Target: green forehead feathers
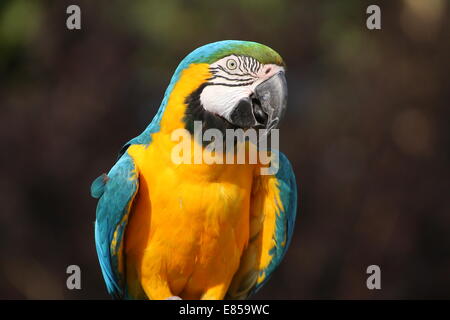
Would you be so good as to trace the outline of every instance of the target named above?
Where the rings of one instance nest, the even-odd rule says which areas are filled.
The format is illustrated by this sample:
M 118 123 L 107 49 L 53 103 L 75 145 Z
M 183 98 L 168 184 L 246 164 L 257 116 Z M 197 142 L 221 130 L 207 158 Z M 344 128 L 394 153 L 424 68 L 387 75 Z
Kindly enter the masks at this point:
M 280 55 L 275 51 L 269 47 L 259 43 L 247 41 L 226 40 L 208 44 L 195 50 L 186 57 L 183 62 L 187 64 L 196 63 L 206 63 L 210 64 L 226 56 L 234 54 L 237 55 L 249 56 L 254 58 L 263 64 L 270 64 L 285 65 Z

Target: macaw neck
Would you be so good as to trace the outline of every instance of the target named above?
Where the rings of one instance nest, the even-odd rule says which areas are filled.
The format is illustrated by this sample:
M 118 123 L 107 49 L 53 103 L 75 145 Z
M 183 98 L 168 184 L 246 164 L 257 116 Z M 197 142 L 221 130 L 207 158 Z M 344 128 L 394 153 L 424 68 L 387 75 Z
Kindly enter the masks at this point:
M 211 77 L 208 64 L 191 64 L 190 66 L 184 69 L 173 77 L 178 76 L 178 80 L 170 82 L 172 87 L 170 92 L 166 93 L 167 97 L 163 102 L 158 113 L 161 113 L 159 127 L 159 132 L 170 135 L 175 129 L 181 129 L 186 127 L 184 120 L 187 104 L 186 99 Z

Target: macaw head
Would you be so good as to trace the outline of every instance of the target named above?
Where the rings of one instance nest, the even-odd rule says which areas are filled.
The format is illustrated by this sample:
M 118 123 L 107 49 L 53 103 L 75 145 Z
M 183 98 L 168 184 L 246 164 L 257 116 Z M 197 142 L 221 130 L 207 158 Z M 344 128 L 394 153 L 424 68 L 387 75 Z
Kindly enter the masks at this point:
M 204 129 L 213 128 L 221 129 L 234 128 L 240 128 L 244 129 L 255 128 L 270 130 L 277 127 L 286 108 L 287 100 L 287 88 L 284 64 L 279 54 L 269 47 L 255 42 L 228 40 L 208 44 L 193 51 L 181 62 L 172 80 L 177 81 L 186 70 L 197 70 L 184 80 L 185 81 L 195 78 L 201 78 L 188 94 L 185 99 L 186 108 L 184 119 L 187 129 L 191 128 L 194 121 L 203 121 Z

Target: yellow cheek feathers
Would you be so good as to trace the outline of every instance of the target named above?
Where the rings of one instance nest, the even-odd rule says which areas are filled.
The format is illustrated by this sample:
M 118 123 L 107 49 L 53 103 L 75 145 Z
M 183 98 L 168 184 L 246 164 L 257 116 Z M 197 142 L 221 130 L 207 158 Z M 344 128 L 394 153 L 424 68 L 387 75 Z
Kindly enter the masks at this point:
M 185 103 L 186 98 L 197 89 L 213 75 L 209 71 L 209 65 L 205 63 L 200 64 L 192 64 L 187 68 L 182 71 L 179 79 L 173 89 L 168 100 L 167 105 L 161 120 L 160 132 L 169 133 L 173 130 L 180 128 L 184 128 L 183 118 L 187 107 Z

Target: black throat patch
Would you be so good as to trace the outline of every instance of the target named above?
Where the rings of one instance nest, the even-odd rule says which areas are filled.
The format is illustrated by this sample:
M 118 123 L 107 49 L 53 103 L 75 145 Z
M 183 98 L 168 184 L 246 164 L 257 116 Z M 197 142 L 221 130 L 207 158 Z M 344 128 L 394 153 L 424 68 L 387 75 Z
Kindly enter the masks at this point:
M 183 120 L 185 124 L 185 128 L 194 136 L 194 121 L 202 121 L 202 136 L 205 130 L 213 128 L 220 130 L 224 137 L 226 133 L 226 129 L 237 129 L 238 127 L 230 123 L 223 118 L 204 109 L 201 103 L 200 98 L 201 93 L 205 87 L 209 85 L 208 83 L 204 83 L 197 89 L 186 98 L 185 102 L 187 106 Z

